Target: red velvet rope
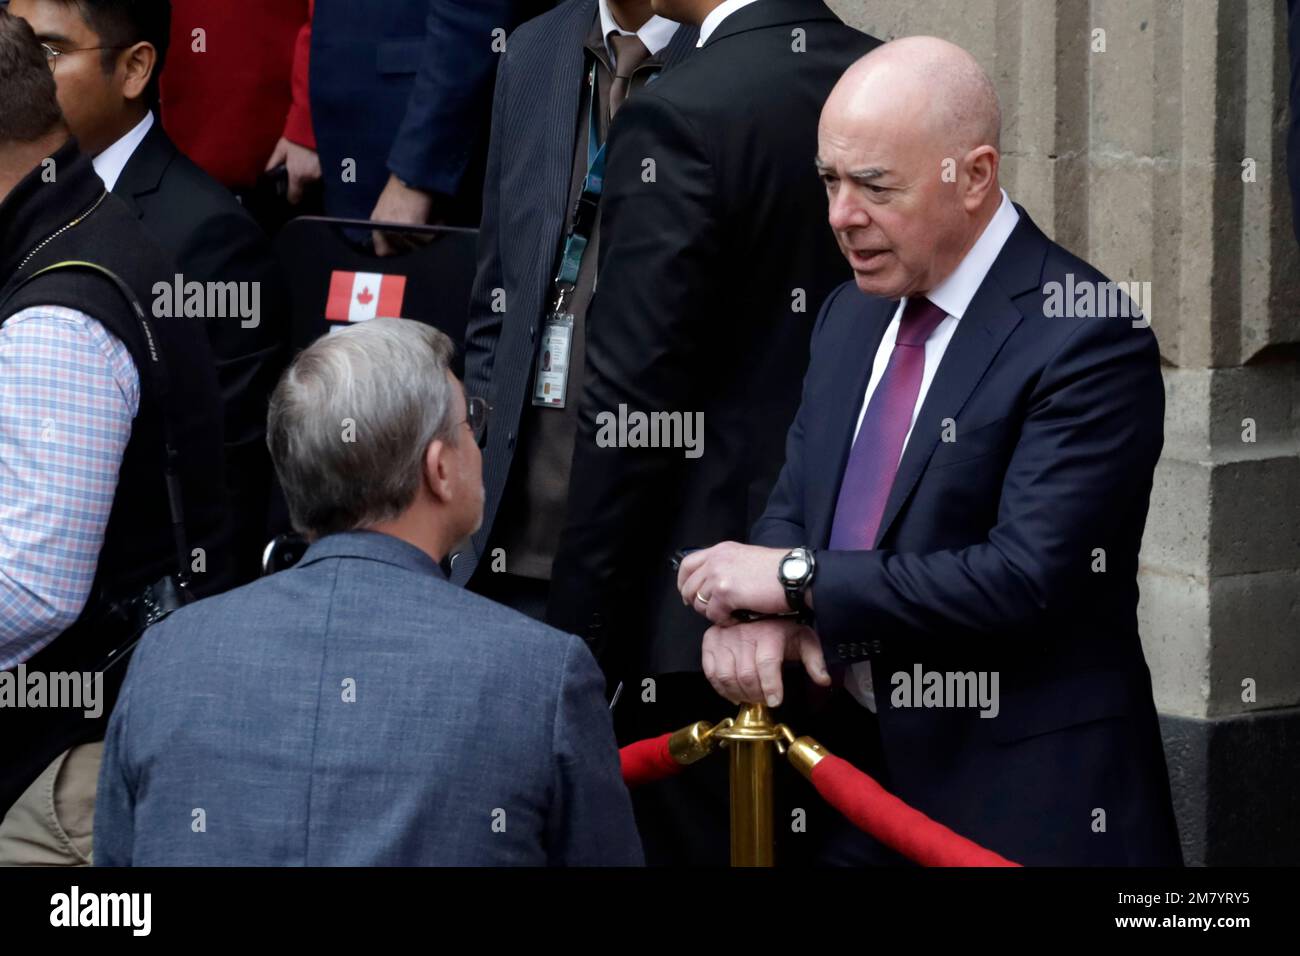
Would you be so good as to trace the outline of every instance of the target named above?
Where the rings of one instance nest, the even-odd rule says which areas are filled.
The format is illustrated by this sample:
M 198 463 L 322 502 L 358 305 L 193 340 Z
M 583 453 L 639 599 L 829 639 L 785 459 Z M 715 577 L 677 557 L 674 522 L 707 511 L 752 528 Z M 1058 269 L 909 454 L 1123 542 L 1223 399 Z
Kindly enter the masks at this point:
M 935 821 L 886 791 L 871 777 L 840 758 L 829 755 L 818 762 L 812 773 L 812 783 L 822 797 L 859 828 L 908 859 L 926 866 L 947 867 L 1015 867 L 1019 865 L 977 844 Z M 665 779 L 681 772 L 685 767 L 673 759 L 669 749 L 670 733 L 659 737 L 642 740 L 621 748 L 620 755 L 623 779 L 629 788 Z
M 673 758 L 669 750 L 670 733 L 659 737 L 642 740 L 621 748 L 620 753 L 623 779 L 628 787 L 632 788 L 676 775 L 684 769 L 684 765 L 678 764 Z
M 924 866 L 949 867 L 1014 867 L 1019 865 L 973 842 L 923 814 L 886 791 L 871 777 L 840 758 L 828 755 L 818 762 L 812 772 L 812 782 L 822 797 L 862 830 L 905 857 Z

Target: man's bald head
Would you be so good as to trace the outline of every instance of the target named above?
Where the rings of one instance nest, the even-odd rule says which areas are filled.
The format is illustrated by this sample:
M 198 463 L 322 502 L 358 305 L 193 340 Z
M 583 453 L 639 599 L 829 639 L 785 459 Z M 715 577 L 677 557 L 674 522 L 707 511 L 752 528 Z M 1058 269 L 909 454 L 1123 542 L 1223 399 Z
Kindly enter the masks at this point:
M 1000 113 L 996 92 L 986 73 L 967 51 L 934 37 L 910 37 L 882 45 L 849 68 L 832 91 L 820 117 L 817 165 L 828 192 L 830 223 L 863 292 L 891 298 L 929 292 L 952 273 L 995 213 L 1002 195 L 998 185 Z
M 947 154 L 964 153 L 984 144 L 1000 150 L 1001 110 L 995 87 L 981 65 L 966 50 L 938 37 L 919 36 L 899 39 L 880 46 L 853 64 L 839 80 L 826 105 L 837 103 L 838 108 L 903 111 L 929 134 L 944 144 Z

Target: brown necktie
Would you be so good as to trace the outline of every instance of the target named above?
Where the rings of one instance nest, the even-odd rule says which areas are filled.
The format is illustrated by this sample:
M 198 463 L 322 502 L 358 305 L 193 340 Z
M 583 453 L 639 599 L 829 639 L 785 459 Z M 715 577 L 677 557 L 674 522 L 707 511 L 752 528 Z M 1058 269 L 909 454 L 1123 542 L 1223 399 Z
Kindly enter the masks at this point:
M 611 120 L 630 92 L 632 74 L 651 54 L 638 36 L 611 33 L 609 37 L 615 56 L 615 75 L 611 85 L 609 96 L 610 115 Z

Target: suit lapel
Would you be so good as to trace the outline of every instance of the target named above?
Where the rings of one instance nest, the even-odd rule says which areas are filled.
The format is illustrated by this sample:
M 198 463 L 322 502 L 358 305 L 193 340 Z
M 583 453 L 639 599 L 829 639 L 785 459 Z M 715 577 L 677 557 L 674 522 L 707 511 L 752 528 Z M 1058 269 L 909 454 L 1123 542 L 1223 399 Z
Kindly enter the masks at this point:
M 158 191 L 167 168 L 178 151 L 165 133 L 159 119 L 155 116 L 154 123 L 126 163 L 112 191 L 127 204 L 138 218 L 142 218 L 144 213 L 136 198 Z
M 945 418 L 955 421 L 1004 343 L 1024 317 L 1012 299 L 1038 284 L 1048 241 L 1019 206 L 1021 218 L 961 319 L 943 356 L 918 415 L 885 506 L 875 545 L 879 547 L 924 471 L 940 439 Z
M 536 249 L 548 250 L 542 258 L 550 269 L 552 251 L 559 247 L 560 236 L 568 221 L 568 202 L 581 100 L 586 94 L 587 57 L 584 46 L 597 8 L 595 0 L 575 5 L 571 16 L 556 20 L 550 35 L 540 42 L 541 48 L 556 51 L 556 62 L 540 64 L 551 84 L 546 110 L 540 113 L 549 119 L 542 123 L 540 136 L 543 150 L 540 168 L 551 171 L 535 184 L 542 198 L 542 214 L 537 221 L 544 224 Z M 536 122 L 537 104 L 533 97 L 525 93 L 516 100 L 516 108 L 530 114 L 520 120 L 530 125 Z M 539 78 L 534 75 L 518 78 L 513 82 L 529 89 Z
M 1020 314 L 1002 291 L 986 279 L 954 332 L 921 407 L 903 455 L 883 513 L 875 544 L 878 547 L 926 466 L 941 436 L 944 419 L 956 419 L 1005 340 L 1021 319 Z

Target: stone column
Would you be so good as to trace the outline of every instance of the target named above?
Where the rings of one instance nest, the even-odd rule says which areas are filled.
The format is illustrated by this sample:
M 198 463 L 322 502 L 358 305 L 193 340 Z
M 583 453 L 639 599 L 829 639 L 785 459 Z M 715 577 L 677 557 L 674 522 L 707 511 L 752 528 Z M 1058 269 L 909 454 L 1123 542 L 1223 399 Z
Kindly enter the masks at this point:
M 1300 258 L 1292 228 L 1285 151 L 1289 78 L 1286 0 L 829 0 L 844 20 L 883 39 L 922 33 L 945 37 L 970 50 L 993 76 L 1004 106 L 1003 185 L 1048 234 L 1116 280 L 1151 282 L 1149 315 L 1161 345 L 1167 393 L 1166 444 L 1157 472 L 1142 553 L 1140 624 L 1159 709 L 1186 860 L 1194 865 L 1300 862 Z

